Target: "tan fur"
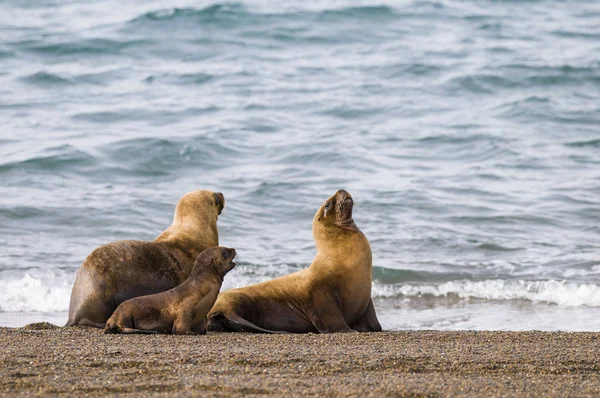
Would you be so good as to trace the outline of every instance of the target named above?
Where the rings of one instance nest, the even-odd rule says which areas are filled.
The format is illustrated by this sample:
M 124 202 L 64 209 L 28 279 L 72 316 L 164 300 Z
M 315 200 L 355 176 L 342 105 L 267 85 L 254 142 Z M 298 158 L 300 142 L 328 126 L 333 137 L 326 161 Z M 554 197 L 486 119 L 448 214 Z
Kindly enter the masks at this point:
M 102 327 L 117 306 L 125 300 L 142 295 L 158 293 L 172 288 L 182 283 L 189 276 L 198 255 L 207 248 L 218 245 L 217 218 L 224 206 L 223 194 L 202 190 L 188 193 L 181 198 L 176 207 L 173 223 L 152 242 L 138 241 L 118 241 L 99 247 L 91 253 L 78 270 L 72 292 L 67 325 L 84 325 Z
M 176 207 L 172 224 L 156 238 L 154 242 L 174 242 L 187 248 L 190 252 L 195 259 L 199 253 L 191 253 L 192 252 L 198 250 L 198 243 L 203 242 L 202 246 L 207 245 L 210 247 L 218 245 L 218 233 L 216 221 L 221 210 L 215 204 L 214 193 L 209 191 L 194 191 L 183 196 L 179 201 Z
M 213 247 L 202 252 L 196 260 L 193 271 L 185 282 L 178 286 L 165 292 L 133 298 L 122 303 L 106 323 L 105 333 L 146 333 L 150 332 L 174 334 L 206 333 L 207 320 L 206 316 L 215 302 L 224 277 L 235 265 L 232 261 L 236 254 L 234 249 L 219 247 Z
M 345 191 L 338 191 L 319 208 L 313 219 L 313 234 L 317 250 L 316 257 L 307 269 L 255 285 L 231 290 L 221 293 L 209 315 L 209 321 L 214 330 L 237 330 L 267 332 L 294 332 L 298 333 L 315 331 L 324 332 L 374 331 L 381 330 L 370 298 L 372 277 L 372 255 L 368 241 L 352 220 L 352 197 Z M 332 208 L 326 209 L 328 202 Z

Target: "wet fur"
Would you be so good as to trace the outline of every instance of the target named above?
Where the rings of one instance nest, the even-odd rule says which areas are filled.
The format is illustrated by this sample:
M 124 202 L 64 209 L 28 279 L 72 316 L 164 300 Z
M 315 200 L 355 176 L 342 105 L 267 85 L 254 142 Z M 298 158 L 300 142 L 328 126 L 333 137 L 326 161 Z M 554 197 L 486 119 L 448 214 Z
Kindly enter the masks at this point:
M 346 191 L 339 191 L 319 207 L 313 221 L 313 234 L 318 253 L 309 268 L 259 284 L 231 290 L 221 293 L 209 315 L 209 330 L 259 332 L 265 333 L 352 332 L 381 331 L 371 298 L 372 268 L 372 255 L 368 241 L 352 220 L 352 198 Z M 326 204 L 330 202 L 330 208 L 325 210 Z
M 199 255 L 190 276 L 180 285 L 165 292 L 133 298 L 122 303 L 108 320 L 104 331 L 108 334 L 121 333 L 152 333 L 181 334 L 206 333 L 207 320 L 206 316 L 216 300 L 225 275 L 234 265 L 231 261 L 235 255 L 235 250 L 219 247 L 214 247 L 206 250 Z M 223 257 L 222 250 L 228 254 Z
M 177 286 L 187 279 L 192 269 L 197 256 L 205 249 L 218 245 L 217 218 L 224 205 L 224 196 L 208 191 L 195 191 L 185 195 L 177 204 L 173 223 L 152 242 L 138 241 L 118 241 L 99 247 L 89 255 L 78 270 L 71 296 L 67 326 L 82 325 L 98 327 L 102 328 L 119 304 L 131 298 L 165 291 Z

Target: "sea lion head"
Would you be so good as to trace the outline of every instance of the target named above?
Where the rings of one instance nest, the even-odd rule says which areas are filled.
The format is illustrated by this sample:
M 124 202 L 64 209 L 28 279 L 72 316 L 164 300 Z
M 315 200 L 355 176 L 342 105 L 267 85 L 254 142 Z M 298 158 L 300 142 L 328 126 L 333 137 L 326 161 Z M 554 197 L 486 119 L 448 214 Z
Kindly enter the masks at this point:
M 345 229 L 355 229 L 356 227 L 352 218 L 353 204 L 353 200 L 350 194 L 344 190 L 338 190 L 336 193 L 325 201 L 323 203 L 315 215 L 313 225 L 317 225 L 321 227 L 335 227 Z
M 236 256 L 236 251 L 232 248 L 220 247 L 216 247 L 217 252 L 213 260 L 213 265 L 218 272 L 223 276 L 233 269 L 237 265 L 233 260 Z
M 237 265 L 233 260 L 236 255 L 235 249 L 220 246 L 216 246 L 207 249 L 200 253 L 196 259 L 192 273 L 193 275 L 197 275 L 208 272 L 216 274 L 222 278 Z
M 217 246 L 218 240 L 217 220 L 225 205 L 225 200 L 222 193 L 205 190 L 198 190 L 187 193 L 181 198 L 177 204 L 174 217 L 171 226 L 158 236 L 157 241 L 177 241 L 181 242 L 188 247 L 199 247 L 203 248 Z
M 179 201 L 176 207 L 175 216 L 176 219 L 195 218 L 201 215 L 208 215 L 210 219 L 216 221 L 218 217 L 221 213 L 225 205 L 225 200 L 223 194 L 219 192 L 216 193 L 208 190 L 197 190 L 185 194 Z

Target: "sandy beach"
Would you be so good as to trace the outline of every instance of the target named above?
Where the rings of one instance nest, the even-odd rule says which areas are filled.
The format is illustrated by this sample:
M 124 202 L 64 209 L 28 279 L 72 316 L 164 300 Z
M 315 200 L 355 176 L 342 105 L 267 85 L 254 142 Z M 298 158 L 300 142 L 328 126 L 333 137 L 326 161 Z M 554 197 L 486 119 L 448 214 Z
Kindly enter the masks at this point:
M 429 331 L 318 335 L 271 335 L 212 333 L 202 336 L 104 335 L 101 330 L 89 328 L 56 328 L 46 324 L 34 324 L 21 328 L 0 328 L 0 395 L 51 395 L 64 393 L 75 395 L 167 395 L 196 396 L 203 393 L 212 396 L 314 395 L 329 396 L 546 396 L 600 396 L 600 333 L 524 332 L 445 332 Z

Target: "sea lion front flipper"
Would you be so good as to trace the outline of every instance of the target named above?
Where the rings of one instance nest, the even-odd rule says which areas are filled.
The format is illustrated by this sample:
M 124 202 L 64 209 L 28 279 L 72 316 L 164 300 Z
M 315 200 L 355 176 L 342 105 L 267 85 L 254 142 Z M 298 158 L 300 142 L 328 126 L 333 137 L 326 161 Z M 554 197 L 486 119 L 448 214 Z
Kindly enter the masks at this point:
M 341 310 L 339 303 L 339 299 L 334 291 L 328 288 L 315 288 L 311 293 L 312 309 L 307 315 L 319 333 L 352 333 L 357 331 L 350 328 L 347 323 Z
M 183 310 L 178 315 L 173 324 L 171 333 L 175 335 L 180 335 L 193 334 L 191 327 L 193 315 L 189 311 Z
M 207 317 L 205 317 L 199 322 L 197 322 L 191 326 L 192 332 L 199 334 L 206 334 L 207 330 L 207 326 L 208 322 Z
M 356 324 L 352 325 L 352 329 L 353 329 L 359 332 L 379 332 L 383 330 L 377 318 L 374 306 L 371 298 L 365 312 L 361 318 Z

